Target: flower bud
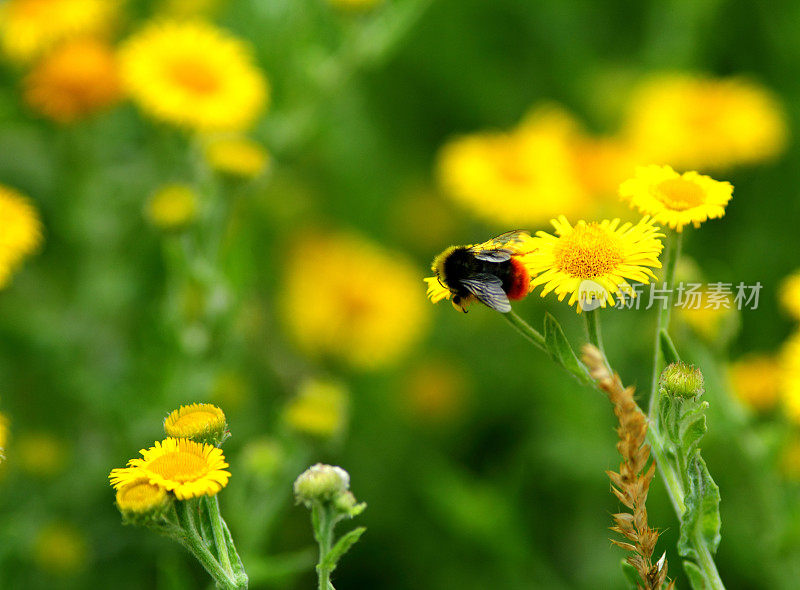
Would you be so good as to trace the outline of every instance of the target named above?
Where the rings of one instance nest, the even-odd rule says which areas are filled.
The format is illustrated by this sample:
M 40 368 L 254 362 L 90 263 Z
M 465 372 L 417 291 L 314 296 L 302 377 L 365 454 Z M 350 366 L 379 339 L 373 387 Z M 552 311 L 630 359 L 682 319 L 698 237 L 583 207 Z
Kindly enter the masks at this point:
M 116 495 L 116 504 L 122 515 L 125 522 L 140 525 L 145 525 L 158 521 L 169 507 L 172 501 L 171 497 L 164 488 L 150 483 L 149 478 L 144 476 L 119 486 Z
M 698 397 L 704 393 L 704 380 L 702 374 L 699 369 L 681 362 L 671 364 L 665 368 L 660 377 L 660 391 L 674 397 L 678 397 L 688 399 L 692 399 Z
M 298 477 L 294 484 L 294 490 L 297 501 L 301 502 L 310 507 L 313 502 L 328 502 L 334 500 L 349 489 L 349 474 L 339 467 L 319 463 L 309 468 Z
M 218 446 L 228 438 L 227 424 L 224 412 L 219 408 L 211 404 L 196 403 L 186 406 L 182 406 L 168 415 L 164 423 L 164 428 L 167 435 L 174 438 L 185 438 L 199 442 Z
M 353 517 L 363 512 L 366 507 L 366 503 L 358 503 L 355 497 L 351 491 L 346 491 L 338 496 L 333 502 L 333 506 L 336 511 L 341 514 L 349 517 Z

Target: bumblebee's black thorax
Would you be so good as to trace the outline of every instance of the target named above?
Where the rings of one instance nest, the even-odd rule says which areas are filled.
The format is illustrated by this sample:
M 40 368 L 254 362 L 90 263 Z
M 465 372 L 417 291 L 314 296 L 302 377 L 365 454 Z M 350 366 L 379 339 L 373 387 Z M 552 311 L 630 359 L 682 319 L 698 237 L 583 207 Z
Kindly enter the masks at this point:
M 513 279 L 512 274 L 513 268 L 510 260 L 499 262 L 492 262 L 478 259 L 468 248 L 456 248 L 445 260 L 443 266 L 443 282 L 459 296 L 466 296 L 470 293 L 460 284 L 460 280 L 469 278 L 476 274 L 490 274 L 499 278 L 503 283 L 503 288 L 506 292 L 510 289 Z

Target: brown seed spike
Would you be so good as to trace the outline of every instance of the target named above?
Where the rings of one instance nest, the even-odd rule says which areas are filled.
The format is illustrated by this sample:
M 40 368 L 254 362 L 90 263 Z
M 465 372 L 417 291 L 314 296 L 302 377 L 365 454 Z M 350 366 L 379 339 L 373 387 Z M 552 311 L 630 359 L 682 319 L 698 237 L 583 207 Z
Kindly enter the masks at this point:
M 653 555 L 659 532 L 649 528 L 645 504 L 656 467 L 655 462 L 651 460 L 651 450 L 646 441 L 648 421 L 634 399 L 634 387 L 625 388 L 618 375 L 611 373 L 603 353 L 588 343 L 583 349 L 583 361 L 599 388 L 607 394 L 619 423 L 616 431 L 619 439 L 616 446 L 622 458 L 618 472 L 606 471 L 611 483 L 611 491 L 623 505 L 630 509 L 630 513 L 623 512 L 612 515 L 615 524 L 609 529 L 623 537 L 625 541 L 611 539 L 612 543 L 630 553 L 626 561 L 635 568 L 642 582 L 636 586 L 643 590 L 661 590 L 666 582 L 668 590 L 674 590 L 674 582 L 667 580 L 667 563 L 664 555 L 654 564 Z

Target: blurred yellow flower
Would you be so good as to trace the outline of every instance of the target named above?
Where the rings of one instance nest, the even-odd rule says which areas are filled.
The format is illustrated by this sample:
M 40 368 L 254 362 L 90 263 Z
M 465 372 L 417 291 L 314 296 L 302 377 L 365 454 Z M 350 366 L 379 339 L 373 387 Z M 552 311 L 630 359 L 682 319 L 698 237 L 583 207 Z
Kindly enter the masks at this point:
M 165 432 L 169 437 L 180 438 L 186 438 L 211 443 L 218 443 L 224 438 L 227 428 L 225 413 L 219 408 L 211 404 L 201 403 L 194 403 L 189 405 L 182 406 L 169 414 L 165 420 L 164 425 Z
M 42 228 L 38 213 L 30 203 L 28 199 L 12 188 L 0 184 L 0 220 L 2 220 L 2 231 L 0 231 L 0 289 L 8 284 L 11 276 L 23 259 L 38 249 L 42 241 Z
M 787 139 L 787 125 L 785 113 L 776 97 L 768 90 L 756 82 L 738 78 L 716 79 L 684 74 L 662 74 L 645 81 L 633 94 L 624 125 L 624 131 L 641 162 L 669 163 L 680 169 L 719 169 L 741 164 L 757 163 L 774 157 L 783 152 Z
M 147 203 L 146 210 L 146 215 L 152 224 L 164 230 L 180 229 L 190 224 L 195 220 L 198 210 L 198 196 L 191 187 L 181 184 L 168 184 L 158 189 L 151 197 Z
M 287 405 L 284 411 L 284 421 L 294 430 L 300 433 L 322 438 L 330 438 L 342 432 L 345 426 L 347 418 L 348 398 L 347 390 L 340 384 L 332 381 L 319 379 L 308 379 L 301 385 L 296 395 Z
M 800 424 L 800 332 L 796 332 L 784 342 L 781 352 L 781 382 L 782 406 L 787 416 L 796 424 Z
M 251 126 L 266 105 L 268 88 L 266 78 L 255 64 L 248 44 L 211 24 L 200 22 L 157 21 L 148 25 L 125 41 L 120 51 L 123 82 L 134 100 L 146 113 L 160 120 L 190 129 L 207 132 L 243 130 Z
M 15 440 L 13 451 L 14 459 L 23 471 L 33 476 L 46 478 L 56 475 L 66 467 L 68 452 L 64 442 L 52 434 L 45 432 L 29 432 L 20 434 Z
M 743 357 L 732 363 L 729 369 L 729 375 L 735 396 L 746 406 L 756 411 L 766 411 L 774 407 L 778 401 L 781 385 L 781 374 L 779 361 L 771 356 L 758 354 Z
M 678 232 L 682 232 L 683 227 L 691 223 L 696 227 L 708 219 L 719 218 L 725 215 L 725 208 L 732 196 L 733 186 L 727 182 L 721 182 L 695 172 L 677 173 L 669 166 L 648 165 L 636 168 L 636 176 L 623 182 L 619 189 L 620 198 L 628 202 L 642 213 L 650 215 L 658 222 L 667 224 Z
M 440 184 L 446 194 L 484 220 L 508 227 L 542 224 L 558 213 L 573 215 L 586 211 L 588 197 L 580 175 L 579 164 L 575 156 L 575 147 L 580 131 L 572 116 L 559 107 L 550 106 L 537 109 L 514 130 L 507 133 L 488 132 L 469 135 L 452 140 L 441 149 L 438 160 L 438 176 Z
M 469 380 L 466 376 L 465 369 L 443 359 L 430 359 L 410 369 L 405 378 L 403 390 L 407 407 L 420 421 L 435 423 L 443 422 L 454 418 L 463 407 L 465 398 L 470 388 Z
M 166 490 L 162 487 L 150 483 L 148 476 L 142 476 L 118 487 L 116 494 L 116 505 L 122 513 L 131 517 L 148 515 L 157 513 L 167 505 L 169 500 Z
M 77 573 L 86 566 L 88 558 L 88 547 L 85 536 L 82 532 L 73 526 L 65 523 L 51 523 L 40 530 L 34 542 L 33 555 L 36 564 L 43 570 L 60 575 L 71 575 Z
M 360 369 L 376 369 L 389 365 L 403 355 L 419 340 L 428 324 L 428 309 L 418 290 L 419 277 L 416 268 L 402 257 L 358 236 L 339 234 L 311 236 L 298 240 L 289 257 L 280 303 L 280 307 L 287 331 L 300 349 L 309 355 L 336 358 Z
M 587 193 L 595 198 L 612 196 L 616 195 L 620 184 L 626 179 L 633 175 L 637 162 L 637 158 L 627 143 L 617 137 L 592 137 L 587 135 L 575 140 L 574 152 L 580 179 Z
M 779 294 L 779 301 L 783 309 L 795 320 L 800 320 L 800 271 L 796 271 L 784 279 L 780 285 Z
M 155 446 L 140 451 L 143 457 L 130 460 L 127 467 L 112 470 L 109 477 L 111 483 L 116 489 L 146 476 L 150 483 L 164 488 L 174 493 L 177 499 L 182 500 L 205 495 L 213 496 L 226 486 L 231 474 L 225 470 L 228 466 L 221 450 L 209 444 L 203 444 L 187 439 L 168 438 L 160 442 L 155 442 Z
M 106 35 L 111 27 L 117 11 L 118 3 L 114 0 L 9 0 L 0 6 L 0 45 L 5 54 L 15 61 L 29 61 L 62 40 L 78 36 Z
M 695 334 L 707 343 L 722 344 L 728 341 L 736 332 L 739 326 L 739 317 L 733 295 L 729 293 L 713 293 L 708 290 L 702 290 L 693 295 L 693 299 L 685 305 L 679 305 L 680 301 L 676 302 L 675 313 L 675 319 L 680 323 L 686 324 L 691 330 Z
M 92 39 L 76 39 L 59 45 L 39 62 L 24 80 L 24 98 L 31 109 L 59 123 L 68 123 L 101 110 L 117 102 L 122 96 L 116 57 L 111 47 L 104 42 Z
M 260 144 L 244 137 L 218 137 L 207 139 L 204 148 L 204 154 L 207 162 L 213 169 L 221 173 L 244 178 L 254 178 L 265 172 L 269 163 L 269 155 L 265 148 Z
M 601 307 L 615 303 L 613 295 L 632 292 L 628 279 L 647 284 L 654 275 L 650 268 L 661 268 L 659 257 L 663 247 L 660 239 L 663 235 L 652 219 L 645 217 L 635 225 L 628 222 L 621 225 L 619 220 L 586 223 L 583 219 L 573 227 L 564 215 L 551 221 L 556 231 L 556 236 L 540 231 L 533 240 L 532 247 L 536 249 L 528 256 L 530 268 L 537 274 L 531 283 L 535 286 L 543 284 L 542 297 L 553 291 L 561 302 L 569 293 L 568 305 L 575 305 L 578 312 L 596 299 Z

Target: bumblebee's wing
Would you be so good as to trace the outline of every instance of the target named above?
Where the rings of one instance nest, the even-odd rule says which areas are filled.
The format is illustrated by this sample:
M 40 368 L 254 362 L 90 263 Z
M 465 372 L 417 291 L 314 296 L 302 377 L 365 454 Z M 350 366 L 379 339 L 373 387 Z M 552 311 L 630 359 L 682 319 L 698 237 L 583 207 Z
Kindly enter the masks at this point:
M 511 306 L 507 296 L 502 287 L 502 280 L 495 276 L 487 273 L 476 273 L 467 278 L 460 281 L 461 285 L 465 288 L 480 301 L 489 307 L 501 313 L 507 313 L 511 311 Z
M 482 250 L 474 252 L 475 258 L 480 260 L 497 263 L 510 260 L 512 254 L 511 251 L 503 249 L 496 249 L 492 250 Z
M 486 250 L 506 249 L 510 252 L 517 250 L 526 240 L 530 239 L 530 233 L 524 230 L 513 230 L 499 235 L 483 243 L 473 246 L 472 250 L 476 252 Z

